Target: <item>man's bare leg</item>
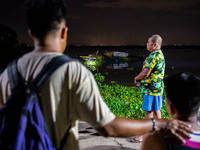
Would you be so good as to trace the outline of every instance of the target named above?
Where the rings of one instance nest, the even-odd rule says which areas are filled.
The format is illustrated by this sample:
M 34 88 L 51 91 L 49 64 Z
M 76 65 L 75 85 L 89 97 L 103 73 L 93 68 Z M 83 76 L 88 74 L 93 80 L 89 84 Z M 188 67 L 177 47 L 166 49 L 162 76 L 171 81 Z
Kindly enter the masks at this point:
M 161 111 L 159 109 L 158 111 L 154 111 L 154 118 L 157 119 L 161 119 Z

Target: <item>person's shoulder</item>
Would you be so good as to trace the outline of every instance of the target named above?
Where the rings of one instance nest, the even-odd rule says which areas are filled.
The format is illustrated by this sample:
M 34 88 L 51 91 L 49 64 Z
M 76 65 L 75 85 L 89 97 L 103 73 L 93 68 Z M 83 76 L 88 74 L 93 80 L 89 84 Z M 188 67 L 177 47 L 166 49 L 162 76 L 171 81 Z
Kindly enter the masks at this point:
M 151 56 L 153 58 L 158 59 L 156 60 L 160 59 L 164 59 L 164 54 L 163 54 L 161 49 L 154 51 Z
M 66 62 L 66 66 L 68 64 L 70 66 L 74 68 L 74 69 L 78 67 L 79 68 L 86 69 L 87 70 L 86 66 L 85 68 L 85 65 L 82 64 L 80 60 L 72 58 L 71 57 L 69 62 Z
M 0 77 L 0 84 L 3 80 L 4 82 L 6 77 L 8 80 L 7 69 L 6 68 L 1 72 Z
M 154 55 L 158 55 L 163 54 L 161 49 L 159 49 L 153 52 Z
M 167 144 L 164 138 L 160 135 L 156 133 L 155 134 L 151 135 L 153 134 L 149 134 L 145 135 L 145 137 L 142 143 L 141 149 L 139 150 L 168 150 Z
M 61 67 L 62 69 L 67 70 L 68 70 L 69 73 L 74 75 L 77 76 L 81 76 L 79 75 L 84 76 L 91 76 L 92 73 L 91 72 L 86 66 L 82 64 L 80 60 L 76 59 L 73 59 L 73 58 L 68 62 L 67 62 L 62 66 Z
M 157 52 L 158 55 L 164 55 L 162 50 L 160 48 Z

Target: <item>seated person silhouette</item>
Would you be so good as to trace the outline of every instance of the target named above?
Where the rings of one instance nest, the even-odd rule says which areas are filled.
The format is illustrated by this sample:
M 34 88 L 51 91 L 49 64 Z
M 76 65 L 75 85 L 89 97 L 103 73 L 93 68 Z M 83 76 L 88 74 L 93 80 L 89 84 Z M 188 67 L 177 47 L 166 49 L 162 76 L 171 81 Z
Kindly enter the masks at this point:
M 171 76 L 170 76 L 165 79 L 166 93 L 166 100 L 167 98 L 166 104 L 168 111 L 172 118 L 181 120 L 190 124 L 193 130 L 193 134 L 190 134 L 191 139 L 185 139 L 186 143 L 182 144 L 175 144 L 173 143 L 173 139 L 169 140 L 171 138 L 166 138 L 165 135 L 158 134 L 158 133 L 146 135 L 141 147 L 141 150 L 195 150 L 200 149 L 200 127 L 198 123 L 197 117 L 200 104 L 200 77 L 194 75 L 189 73 L 177 73 Z

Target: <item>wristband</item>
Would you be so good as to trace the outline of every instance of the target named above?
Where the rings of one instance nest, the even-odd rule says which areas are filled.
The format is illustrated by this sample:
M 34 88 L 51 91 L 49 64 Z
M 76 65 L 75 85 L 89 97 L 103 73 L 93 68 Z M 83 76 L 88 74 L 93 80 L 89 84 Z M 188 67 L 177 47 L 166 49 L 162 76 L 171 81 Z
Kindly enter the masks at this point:
M 156 131 L 156 120 L 153 118 L 151 118 L 153 125 L 152 129 L 151 134 L 154 134 Z

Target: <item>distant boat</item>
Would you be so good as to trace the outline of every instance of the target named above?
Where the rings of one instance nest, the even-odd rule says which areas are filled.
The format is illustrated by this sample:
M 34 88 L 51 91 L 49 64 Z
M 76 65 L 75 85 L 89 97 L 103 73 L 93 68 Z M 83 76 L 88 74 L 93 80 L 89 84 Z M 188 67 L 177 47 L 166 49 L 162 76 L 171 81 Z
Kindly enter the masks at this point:
M 142 60 L 145 58 L 142 56 L 131 56 L 127 53 L 126 52 L 112 51 L 107 51 L 107 50 L 104 52 L 100 54 L 97 50 L 96 54 L 92 54 L 85 56 L 79 56 L 81 60 L 88 61 L 92 61 L 96 60 L 100 61 L 104 61 L 108 62 L 106 61 L 117 62 L 126 62 L 133 61 Z

